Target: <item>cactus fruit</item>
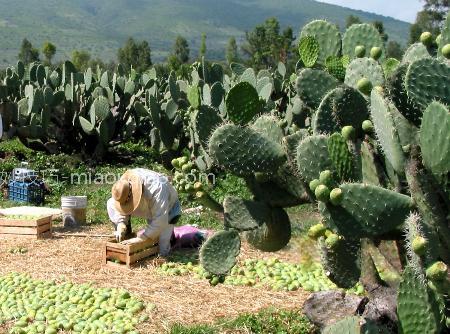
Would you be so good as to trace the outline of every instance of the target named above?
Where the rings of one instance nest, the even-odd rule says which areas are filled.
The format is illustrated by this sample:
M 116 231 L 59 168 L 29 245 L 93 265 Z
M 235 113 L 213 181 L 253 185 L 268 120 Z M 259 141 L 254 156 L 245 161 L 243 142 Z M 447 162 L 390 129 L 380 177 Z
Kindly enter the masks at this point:
M 340 241 L 340 237 L 336 234 L 332 233 L 333 234 L 328 235 L 324 242 L 325 244 L 328 249 L 335 249 Z
M 366 49 L 364 45 L 359 45 L 355 47 L 355 55 L 357 58 L 361 58 L 365 57 L 366 51 Z
M 433 37 L 431 33 L 427 31 L 425 32 L 423 32 L 420 36 L 420 42 L 426 46 L 428 47 L 432 45 L 433 43 Z
M 372 89 L 372 84 L 367 78 L 363 77 L 364 78 L 359 79 L 356 86 L 359 91 L 365 95 L 369 95 Z
M 344 139 L 348 141 L 350 140 L 354 140 L 356 136 L 356 131 L 354 127 L 352 126 L 344 126 L 341 131 L 341 134 Z
M 450 59 L 450 44 L 447 44 L 442 47 L 442 51 L 441 51 L 443 56 L 447 59 Z
M 220 231 L 216 233 L 205 242 L 200 251 L 200 261 L 204 269 L 208 272 L 215 275 L 226 275 L 235 265 L 237 260 L 236 259 L 239 254 L 241 242 L 238 231 L 229 230 L 227 231 Z
M 317 186 L 314 192 L 317 199 L 322 202 L 328 202 L 329 200 L 330 195 L 330 191 L 328 187 L 326 185 L 320 184 L 322 185 Z
M 337 206 L 341 204 L 344 198 L 342 190 L 339 188 L 334 188 L 330 193 L 330 201 L 333 205 Z
M 319 178 L 320 183 L 329 186 L 331 186 L 333 182 L 333 175 L 331 171 L 329 170 L 325 170 L 321 172 L 320 171 Z
M 342 42 L 342 52 L 344 55 L 348 55 L 352 57 L 357 46 L 364 46 L 366 52 L 365 56 L 368 56 L 368 52 L 374 47 L 383 47 L 383 41 L 378 31 L 372 24 L 355 24 L 349 27 L 346 31 L 343 37 Z
M 432 281 L 441 281 L 447 278 L 448 272 L 448 268 L 446 264 L 441 261 L 437 261 L 431 265 L 426 269 L 426 277 Z
M 309 187 L 312 192 L 315 192 L 315 190 L 321 183 L 319 179 L 315 179 L 309 182 Z
M 369 120 L 365 120 L 362 124 L 362 128 L 364 132 L 368 134 L 372 134 L 374 130 L 374 128 L 373 123 Z
M 312 239 L 316 240 L 321 237 L 325 236 L 326 228 L 321 222 L 310 227 L 308 231 L 308 237 L 312 238 Z
M 424 255 L 427 249 L 428 243 L 428 241 L 423 237 L 419 235 L 420 236 L 416 236 L 412 241 L 411 246 L 414 253 L 420 256 Z
M 380 47 L 372 47 L 370 51 L 370 55 L 374 60 L 378 60 L 381 57 L 382 53 L 382 48 Z

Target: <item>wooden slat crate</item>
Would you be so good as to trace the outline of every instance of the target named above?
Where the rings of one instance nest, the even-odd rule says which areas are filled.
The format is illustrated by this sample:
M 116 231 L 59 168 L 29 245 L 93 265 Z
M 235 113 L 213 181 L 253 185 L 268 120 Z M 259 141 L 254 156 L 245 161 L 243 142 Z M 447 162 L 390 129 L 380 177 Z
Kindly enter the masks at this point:
M 103 253 L 103 263 L 105 266 L 119 268 L 129 268 L 137 262 L 144 259 L 157 254 L 158 252 L 158 246 L 153 239 L 149 239 L 137 244 L 125 245 L 118 243 L 114 239 L 105 243 Z
M 37 218 L 8 218 L 8 216 L 0 216 L 0 236 L 11 236 L 23 238 L 29 238 L 38 239 L 47 238 L 52 236 L 52 216 L 45 216 Z

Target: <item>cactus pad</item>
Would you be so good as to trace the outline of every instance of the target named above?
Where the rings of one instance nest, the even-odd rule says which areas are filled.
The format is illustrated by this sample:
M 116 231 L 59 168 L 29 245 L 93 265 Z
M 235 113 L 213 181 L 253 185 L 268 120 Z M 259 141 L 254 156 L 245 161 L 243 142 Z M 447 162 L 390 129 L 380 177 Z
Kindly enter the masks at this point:
M 449 136 L 450 122 L 450 115 L 448 107 L 437 102 L 432 102 L 424 113 L 422 124 L 420 130 L 420 141 L 422 153 L 423 164 L 436 175 L 447 174 L 450 170 L 450 140 Z
M 269 140 L 267 137 L 262 135 L 250 128 L 245 128 L 230 124 L 226 124 L 215 130 L 210 139 L 209 144 L 209 153 L 216 163 L 233 173 L 240 175 L 246 175 L 258 172 L 265 173 L 270 173 L 274 171 L 284 163 L 287 157 L 283 150 L 281 145 Z
M 272 210 L 270 219 L 256 229 L 246 232 L 245 235 L 248 242 L 254 247 L 260 250 L 270 252 L 274 252 L 279 250 L 286 246 L 289 242 L 291 237 L 291 224 L 287 213 L 281 208 L 273 208 Z
M 223 121 L 219 115 L 218 110 L 210 106 L 202 105 L 195 112 L 193 116 L 194 128 L 200 142 L 203 148 L 207 149 L 208 145 L 208 141 L 214 129 L 218 127 Z
M 367 78 L 373 86 L 383 86 L 385 81 L 383 68 L 378 63 L 378 62 L 370 58 L 357 58 L 352 61 L 348 66 L 346 70 L 345 82 L 347 85 L 357 89 L 357 85 L 359 81 L 363 78 Z
M 301 60 L 302 60 L 306 67 L 313 67 L 315 64 L 318 58 L 319 54 L 319 44 L 314 37 L 310 36 L 304 36 L 300 38 L 299 47 L 299 52 Z
M 365 24 L 355 24 L 349 27 L 346 31 L 343 37 L 342 44 L 343 54 L 355 58 L 355 48 L 358 46 L 365 46 L 365 55 L 367 58 L 370 54 L 370 50 L 374 47 L 380 47 L 384 49 L 383 45 L 383 41 L 380 34 L 377 30 L 373 25 L 364 23 Z
M 220 231 L 216 233 L 204 243 L 200 251 L 200 261 L 204 269 L 211 274 L 220 275 L 225 275 L 235 266 L 237 256 L 239 255 L 241 242 L 238 231 L 233 230 L 227 231 Z
M 244 125 L 251 121 L 261 110 L 261 106 L 258 94 L 256 90 L 250 83 L 246 82 L 240 82 L 231 89 L 227 95 L 226 100 L 227 114 L 230 120 L 236 124 Z
M 336 56 L 328 56 L 326 60 L 325 65 L 328 72 L 336 78 L 340 80 L 340 81 L 344 81 L 346 72 L 343 61 L 343 58 Z
M 312 109 L 316 109 L 321 102 L 323 97 L 331 90 L 339 85 L 339 81 L 331 75 L 326 72 L 320 70 L 310 69 L 304 69 L 298 76 L 296 84 L 296 88 L 300 98 Z
M 378 186 L 353 183 L 355 184 L 342 184 L 340 187 L 343 193 L 343 201 L 339 207 L 328 205 L 319 204 L 319 209 L 325 220 L 326 225 L 330 228 L 336 228 L 338 233 L 345 236 L 360 237 L 374 237 L 379 236 L 392 230 L 403 223 L 408 215 L 413 205 L 412 199 L 410 197 Z
M 435 59 L 429 58 L 425 58 L 416 61 L 411 64 L 406 74 L 405 85 L 408 96 L 423 109 L 427 108 L 430 103 L 436 100 L 448 105 L 450 105 L 450 66 Z
M 318 179 L 320 172 L 324 170 L 333 169 L 331 160 L 328 151 L 328 137 L 321 135 L 316 135 L 305 138 L 299 145 L 297 149 L 297 168 L 303 180 L 308 183 L 315 179 Z
M 226 227 L 241 231 L 247 231 L 255 229 L 271 219 L 271 209 L 266 203 L 248 200 L 244 200 L 238 197 L 231 196 L 227 196 L 224 201 L 224 222 Z
M 397 311 L 402 333 L 414 334 L 431 333 L 440 333 L 440 321 L 439 306 L 434 296 L 427 286 L 415 273 L 413 267 L 407 266 L 404 271 L 398 292 L 398 300 Z
M 331 247 L 327 246 L 323 237 L 319 239 L 319 246 L 321 257 L 321 261 L 324 268 L 325 272 L 329 279 L 341 288 L 351 288 L 358 282 L 361 274 L 360 263 L 360 242 L 356 239 L 340 239 Z
M 383 150 L 384 154 L 391 164 L 396 172 L 402 175 L 404 172 L 405 159 L 398 134 L 393 118 L 390 111 L 391 106 L 391 102 L 386 101 L 382 95 L 373 89 L 371 96 L 371 111 L 373 123 L 379 142 Z
M 333 133 L 328 140 L 328 148 L 329 156 L 338 175 L 340 180 L 345 181 L 352 179 L 354 166 L 353 163 L 353 157 L 348 148 L 347 143 L 340 133 Z
M 416 43 L 409 46 L 409 47 L 405 52 L 402 59 L 402 63 L 405 64 L 411 63 L 420 59 L 427 58 L 431 58 L 431 56 L 428 51 L 427 47 L 425 46 L 421 43 Z
M 341 35 L 338 28 L 334 25 L 330 23 L 323 20 L 316 20 L 311 22 L 304 26 L 301 32 L 301 37 L 312 36 L 317 42 L 319 47 L 318 62 L 323 65 L 327 57 L 331 55 L 339 56 L 341 49 Z
M 265 136 L 272 141 L 277 143 L 281 143 L 284 136 L 283 130 L 281 128 L 278 124 L 279 120 L 275 117 L 266 115 L 263 115 L 258 118 L 250 127 L 261 134 Z
M 336 88 L 327 94 L 322 101 L 313 119 L 313 129 L 314 133 L 318 134 L 322 133 L 329 134 L 340 131 L 344 126 L 351 125 L 358 131 L 357 135 L 361 134 L 362 130 L 361 126 L 363 121 L 369 118 L 369 114 L 366 101 L 362 95 L 351 87 L 341 86 Z

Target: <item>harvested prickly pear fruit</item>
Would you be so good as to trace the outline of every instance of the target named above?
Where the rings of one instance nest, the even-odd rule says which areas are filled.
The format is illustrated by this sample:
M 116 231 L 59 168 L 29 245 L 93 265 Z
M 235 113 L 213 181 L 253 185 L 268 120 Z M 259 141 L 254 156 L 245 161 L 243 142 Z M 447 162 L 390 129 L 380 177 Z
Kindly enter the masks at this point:
M 447 276 L 447 266 L 444 262 L 438 261 L 435 262 L 426 269 L 426 277 L 433 281 L 439 281 L 444 280 Z
M 179 160 L 177 159 L 173 159 L 171 162 L 172 166 L 175 168 L 179 168 Z
M 450 44 L 446 44 L 442 49 L 442 53 L 445 58 L 450 59 Z
M 310 228 L 308 231 L 308 236 L 313 239 L 316 240 L 320 237 L 325 236 L 326 228 L 322 223 L 318 223 L 310 227 Z
M 341 133 L 345 140 L 352 140 L 355 138 L 356 134 L 356 132 L 353 126 L 344 126 L 341 131 Z
M 312 192 L 315 192 L 315 190 L 321 183 L 319 179 L 315 179 L 313 180 L 309 183 L 309 187 Z
M 333 182 L 333 176 L 331 171 L 329 170 L 325 170 L 321 172 L 319 178 L 320 183 L 326 185 L 326 186 L 330 186 Z
M 372 83 L 365 77 L 358 80 L 357 85 L 357 89 L 362 93 L 366 95 L 369 95 L 372 89 Z
M 339 236 L 337 234 L 331 233 L 325 240 L 325 244 L 328 249 L 332 249 L 335 248 L 340 240 Z
M 325 185 L 321 184 L 315 190 L 315 195 L 317 199 L 318 200 L 322 202 L 328 202 L 329 200 L 330 192 L 329 188 Z
M 341 204 L 343 199 L 343 193 L 341 189 L 339 188 L 334 188 L 330 193 L 330 201 L 333 205 L 337 205 L 336 206 Z
M 428 242 L 424 237 L 420 236 L 416 236 L 412 241 L 412 245 L 411 246 L 414 253 L 420 256 L 424 255 L 427 248 Z
M 382 53 L 382 49 L 379 47 L 372 47 L 371 51 L 370 52 L 371 57 L 375 60 L 377 60 L 381 57 Z
M 355 56 L 359 58 L 361 58 L 365 56 L 365 52 L 366 52 L 365 46 L 361 45 L 359 45 L 355 47 Z
M 433 38 L 431 33 L 429 32 L 423 32 L 420 37 L 420 42 L 426 46 L 431 46 L 433 43 Z
M 203 184 L 201 182 L 198 182 L 194 183 L 194 189 L 197 191 L 201 191 L 203 188 Z

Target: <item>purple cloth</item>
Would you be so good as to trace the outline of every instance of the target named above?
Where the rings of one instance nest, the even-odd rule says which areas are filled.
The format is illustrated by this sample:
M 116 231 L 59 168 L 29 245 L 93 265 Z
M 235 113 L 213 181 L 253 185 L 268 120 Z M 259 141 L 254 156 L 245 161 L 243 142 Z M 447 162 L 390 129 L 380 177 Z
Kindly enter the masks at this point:
M 201 246 L 201 245 L 213 232 L 209 230 L 200 229 L 194 226 L 188 225 L 183 226 L 175 227 L 172 239 L 172 248 L 197 248 Z

